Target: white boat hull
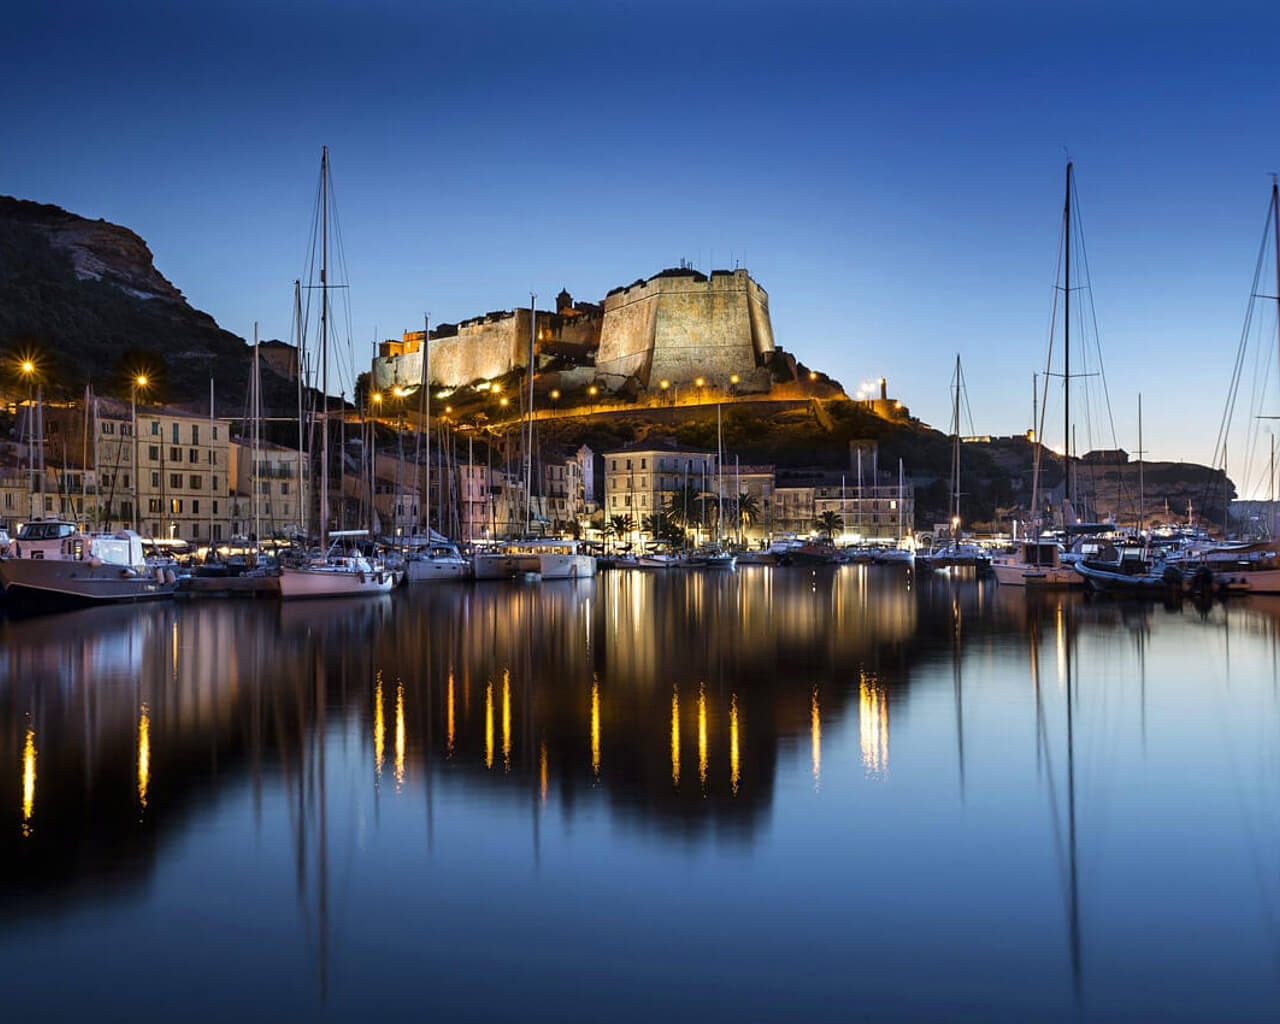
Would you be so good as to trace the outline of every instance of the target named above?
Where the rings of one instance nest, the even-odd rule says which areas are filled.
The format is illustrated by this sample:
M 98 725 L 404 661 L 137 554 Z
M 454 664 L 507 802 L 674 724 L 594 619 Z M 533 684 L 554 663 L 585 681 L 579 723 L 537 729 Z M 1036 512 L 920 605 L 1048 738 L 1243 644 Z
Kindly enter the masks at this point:
M 991 567 L 999 583 L 1006 586 L 1071 587 L 1083 586 L 1083 578 L 1069 566 L 1047 567 L 1040 567 L 1019 563 L 1006 563 L 994 562 Z
M 539 572 L 539 564 L 537 558 L 530 556 L 488 553 L 479 553 L 473 556 L 473 573 L 476 580 L 489 580 L 510 579 L 525 572 Z
M 1214 571 L 1214 584 L 1221 588 L 1239 592 L 1265 594 L 1280 594 L 1280 569 L 1259 569 L 1254 570 Z
M 577 554 L 541 554 L 536 557 L 539 563 L 538 571 L 543 579 L 570 579 L 595 577 L 596 569 L 596 561 L 593 556 Z
M 285 599 L 364 596 L 388 593 L 393 587 L 396 579 L 393 572 L 383 569 L 373 569 L 366 571 L 318 566 L 298 568 L 283 568 L 280 579 L 280 595 Z

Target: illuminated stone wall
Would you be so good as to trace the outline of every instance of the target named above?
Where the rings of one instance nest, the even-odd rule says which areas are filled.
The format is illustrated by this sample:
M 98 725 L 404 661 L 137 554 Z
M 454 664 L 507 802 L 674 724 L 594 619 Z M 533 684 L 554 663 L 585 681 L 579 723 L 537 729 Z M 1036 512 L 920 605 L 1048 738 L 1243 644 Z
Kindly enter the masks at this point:
M 722 383 L 732 374 L 749 375 L 774 349 L 767 293 L 743 270 L 714 272 L 710 279 L 691 270 L 671 271 L 609 294 L 605 301 L 605 313 L 596 365 L 602 376 L 636 377 L 643 387 L 653 388 L 664 378 L 675 384 L 691 383 L 699 377 Z

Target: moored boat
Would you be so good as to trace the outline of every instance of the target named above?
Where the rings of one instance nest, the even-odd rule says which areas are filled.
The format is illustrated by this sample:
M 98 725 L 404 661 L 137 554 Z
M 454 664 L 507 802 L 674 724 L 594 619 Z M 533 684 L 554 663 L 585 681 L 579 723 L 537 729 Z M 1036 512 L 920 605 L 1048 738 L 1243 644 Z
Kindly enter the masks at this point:
M 38 521 L 25 524 L 7 558 L 0 562 L 0 582 L 11 605 L 19 600 L 47 608 L 71 608 L 99 604 L 172 598 L 177 580 L 172 570 L 148 565 L 143 552 L 142 537 L 130 530 L 108 533 L 83 534 L 72 524 L 59 521 Z

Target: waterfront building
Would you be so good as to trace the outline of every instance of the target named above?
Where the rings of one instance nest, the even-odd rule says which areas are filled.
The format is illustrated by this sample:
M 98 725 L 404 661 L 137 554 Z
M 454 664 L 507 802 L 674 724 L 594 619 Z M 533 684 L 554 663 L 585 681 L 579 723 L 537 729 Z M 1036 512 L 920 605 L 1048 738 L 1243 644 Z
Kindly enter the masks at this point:
M 230 444 L 230 471 L 233 487 L 230 530 L 233 536 L 289 536 L 301 530 L 308 517 L 310 496 L 308 467 L 305 460 L 299 465 L 298 450 L 267 442 L 259 442 L 256 473 L 252 456 L 253 446 L 241 439 Z M 253 499 L 255 482 L 258 494 L 256 505 Z
M 632 515 L 638 525 L 644 516 L 666 510 L 673 494 L 681 491 L 687 483 L 702 493 L 713 496 L 717 494 L 717 459 L 715 453 L 698 449 L 686 449 L 673 444 L 646 444 L 604 452 L 605 472 L 604 510 L 606 517 Z M 732 480 L 725 482 L 726 489 L 731 487 Z

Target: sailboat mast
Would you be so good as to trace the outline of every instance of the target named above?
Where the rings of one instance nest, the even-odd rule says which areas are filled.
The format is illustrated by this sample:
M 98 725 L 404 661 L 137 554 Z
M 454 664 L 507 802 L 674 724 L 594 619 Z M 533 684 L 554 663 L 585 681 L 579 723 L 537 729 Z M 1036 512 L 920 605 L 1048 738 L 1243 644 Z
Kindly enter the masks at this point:
M 1143 528 L 1144 522 L 1144 464 L 1142 409 L 1142 396 L 1139 392 L 1138 399 L 1138 467 L 1139 482 L 1138 491 L 1138 527 L 1140 533 Z
M 210 467 L 217 464 L 213 461 L 216 457 L 216 448 L 214 444 L 215 434 L 215 412 L 214 379 L 211 375 L 210 380 L 210 404 L 209 427 L 210 459 Z M 214 528 L 213 502 L 206 503 L 209 509 L 208 530 L 209 545 L 206 560 L 214 555 L 215 547 L 213 534 Z
M 723 542 L 723 452 L 721 414 L 721 406 L 717 402 L 717 476 L 718 498 L 717 533 L 717 542 Z
M 420 411 L 418 433 L 418 442 L 422 441 L 424 429 L 426 433 L 426 448 L 425 485 L 418 497 L 423 509 L 428 543 L 431 535 L 430 519 L 431 445 L 429 424 L 430 398 L 429 390 L 430 384 L 429 315 L 424 313 L 423 351 L 422 368 L 420 382 Z M 415 465 L 418 458 L 415 452 Z
M 953 421 L 952 495 L 952 505 L 953 531 L 958 531 L 960 512 L 960 434 L 960 377 L 961 371 L 960 354 L 956 358 Z
M 327 212 L 328 190 L 328 153 L 326 145 L 322 150 L 321 203 L 322 256 L 321 271 L 321 308 L 320 312 L 321 332 L 322 392 L 322 440 L 320 518 L 320 545 L 322 552 L 327 552 L 329 462 L 328 391 L 328 342 L 327 335 L 328 313 L 327 292 L 328 216 Z
M 303 537 L 307 537 L 307 509 L 304 501 L 305 481 L 304 483 L 303 440 L 304 434 L 303 413 L 304 368 L 300 284 L 300 280 L 295 280 L 294 308 L 296 355 L 298 428 L 297 451 L 297 493 L 298 527 Z
M 526 413 L 527 429 L 527 439 L 525 443 L 525 487 L 526 509 L 524 533 L 528 537 L 531 526 L 532 492 L 531 488 L 532 478 L 533 405 L 534 393 L 536 319 L 536 294 L 530 293 L 530 324 L 528 370 L 528 400 Z M 522 429 L 522 439 L 526 432 Z
M 1064 367 L 1063 371 L 1064 387 L 1064 492 L 1064 497 L 1070 496 L 1073 509 L 1075 497 L 1070 478 L 1071 440 L 1070 387 L 1070 307 L 1071 285 L 1071 197 L 1073 164 L 1069 161 L 1066 168 L 1066 187 L 1064 205 L 1064 242 L 1065 246 L 1064 265 Z
M 251 439 L 251 500 L 255 548 L 260 542 L 259 460 L 260 456 L 260 402 L 259 391 L 260 385 L 259 362 L 259 323 L 254 321 L 254 341 L 251 413 L 253 417 Z

